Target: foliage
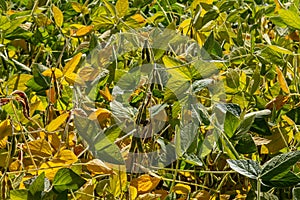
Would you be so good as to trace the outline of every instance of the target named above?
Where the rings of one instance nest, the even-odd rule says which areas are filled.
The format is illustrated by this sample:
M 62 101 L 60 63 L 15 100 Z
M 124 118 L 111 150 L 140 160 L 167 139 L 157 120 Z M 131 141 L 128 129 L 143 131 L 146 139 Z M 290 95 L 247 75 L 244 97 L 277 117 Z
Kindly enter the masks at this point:
M 300 199 L 299 174 L 300 169 L 298 164 L 300 137 L 298 129 L 300 124 L 299 95 L 299 40 L 300 20 L 299 1 L 259 0 L 193 0 L 168 0 L 66 1 L 0 0 L 0 175 L 1 199 L 206 199 Z M 162 124 L 163 129 L 147 138 L 148 122 Z M 181 48 L 175 48 L 181 40 L 177 35 L 185 36 L 189 41 Z M 152 37 L 159 46 L 153 46 L 150 40 L 139 44 L 140 38 Z M 147 157 L 130 157 L 137 154 L 148 154 L 158 152 L 152 156 L 156 163 Z M 194 43 L 200 47 L 193 55 Z M 151 68 L 149 63 L 165 67 Z M 172 163 L 163 163 L 170 158 Z M 145 134 L 142 138 L 137 134 Z

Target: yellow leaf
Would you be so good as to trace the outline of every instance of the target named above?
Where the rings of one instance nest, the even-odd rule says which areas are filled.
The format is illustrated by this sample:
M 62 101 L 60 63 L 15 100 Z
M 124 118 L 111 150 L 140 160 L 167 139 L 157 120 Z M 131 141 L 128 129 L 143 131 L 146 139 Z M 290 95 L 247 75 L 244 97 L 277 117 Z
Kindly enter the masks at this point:
M 58 151 L 61 145 L 61 142 L 56 133 L 49 133 L 48 135 L 47 133 L 48 139 L 48 140 L 55 151 Z
M 132 186 L 129 186 L 129 192 L 130 200 L 135 200 L 137 196 L 137 191 L 136 187 Z
M 130 17 L 130 18 L 134 19 L 136 22 L 141 23 L 145 23 L 146 21 L 146 19 L 140 14 L 136 14 Z
M 51 132 L 55 131 L 63 124 L 64 124 L 69 116 L 69 113 L 65 113 L 61 115 L 54 120 L 50 122 L 50 123 L 46 128 L 47 131 Z
M 274 0 L 276 6 L 274 12 L 275 13 L 276 13 L 282 8 L 282 4 L 281 3 L 279 0 Z
M 89 180 L 79 189 L 77 194 L 76 195 L 76 199 L 85 200 L 89 200 L 94 199 L 90 197 L 93 196 L 94 190 L 94 185 L 92 180 L 91 179 Z
M 126 14 L 129 7 L 129 5 L 128 0 L 118 0 L 116 4 L 116 9 L 118 17 L 124 17 Z
M 279 67 L 276 67 L 276 71 L 278 76 L 278 81 L 282 90 L 283 91 L 288 94 L 290 93 L 288 85 L 286 81 L 282 72 Z
M 37 172 L 40 174 L 43 172 L 45 172 L 45 176 L 50 180 L 54 180 L 53 179 L 57 171 L 62 167 L 66 167 L 76 162 L 77 162 L 78 158 L 76 156 L 72 151 L 68 150 L 61 150 L 55 155 L 53 159 L 44 163 L 40 166 L 40 170 Z
M 107 86 L 106 86 L 104 90 L 101 90 L 99 91 L 102 96 L 103 96 L 105 100 L 110 102 L 114 99 L 113 98 Z
M 66 81 L 70 84 L 75 84 L 75 83 L 80 85 L 84 85 L 85 83 L 78 74 L 74 73 L 69 73 L 71 74 L 67 74 L 65 77 Z
M 104 108 L 101 108 L 97 109 L 97 110 L 90 114 L 88 118 L 91 120 L 95 120 L 98 119 L 99 123 L 101 123 L 105 121 L 107 119 L 111 117 L 111 112 L 108 110 Z
M 200 190 L 202 191 L 199 191 L 195 197 L 197 200 L 209 200 L 210 198 L 210 193 L 209 192 L 205 190 Z
M 94 26 L 92 25 L 88 26 L 86 26 L 82 27 L 75 32 L 72 36 L 75 37 L 79 37 L 84 36 L 91 32 L 92 31 Z
M 188 185 L 183 184 L 180 183 L 176 184 L 173 188 L 173 192 L 175 192 L 177 194 L 187 194 L 191 192 L 191 187 Z
M 84 5 L 79 4 L 81 3 L 75 2 L 71 2 L 72 7 L 76 12 L 81 13 L 85 15 L 89 13 L 89 12 L 88 8 Z
M 54 16 L 54 20 L 56 24 L 60 27 L 63 25 L 63 14 L 61 10 L 57 7 L 54 5 L 52 7 L 52 11 Z
M 88 67 L 81 68 L 78 74 L 79 74 L 79 77 L 84 81 L 91 81 L 95 80 L 95 79 L 99 74 L 100 72 L 101 71 L 96 68 L 91 67 L 87 66 Z
M 91 172 L 95 174 L 113 174 L 113 170 L 107 166 L 104 162 L 98 159 L 94 159 L 90 161 L 89 161 L 86 166 L 87 166 L 87 169 Z
M 63 74 L 65 75 L 69 75 L 69 74 L 73 73 L 76 67 L 79 63 L 82 56 L 82 53 L 79 53 L 75 55 L 71 60 L 67 62 L 63 70 Z
M 57 78 L 61 78 L 63 75 L 63 74 L 61 70 L 57 68 L 53 68 L 53 69 L 50 68 L 46 70 L 42 73 L 45 77 L 46 76 L 51 77 L 53 72 L 54 72 L 55 77 Z
M 0 149 L 2 149 L 6 148 L 7 140 L 8 140 L 8 136 L 6 136 L 2 139 L 0 139 Z
M 28 153 L 28 148 L 29 147 L 31 154 L 40 156 L 45 157 L 53 156 L 52 155 L 52 150 L 50 144 L 44 139 L 39 139 L 37 140 L 36 140 L 28 142 L 28 146 L 27 148 L 27 145 L 24 145 L 24 151 L 25 149 Z
M 55 153 L 54 159 L 62 160 L 64 164 L 71 164 L 75 163 L 78 159 L 76 155 L 70 150 L 64 149 L 65 150 L 60 150 L 56 155 Z
M 9 169 L 10 172 L 15 171 L 19 171 L 21 166 L 21 164 L 19 160 L 16 160 L 10 164 Z
M 11 136 L 12 134 L 12 127 L 9 119 L 7 119 L 3 121 L 0 124 L 0 139 L 2 139 L 6 137 L 7 136 Z
M 160 181 L 160 179 L 156 177 L 151 177 L 150 175 L 144 174 L 146 175 L 142 175 L 137 178 L 133 179 L 130 183 L 130 185 L 136 187 L 137 189 L 138 194 L 141 194 L 149 192 L 156 188 Z
M 122 193 L 120 192 L 124 191 L 126 187 L 127 189 L 127 175 L 126 171 L 122 170 L 123 171 L 119 171 L 115 170 L 113 175 L 110 176 L 110 192 L 115 196 L 113 197 L 117 197 Z
M 80 3 L 76 2 L 71 2 L 72 7 L 76 12 L 81 13 L 82 5 Z

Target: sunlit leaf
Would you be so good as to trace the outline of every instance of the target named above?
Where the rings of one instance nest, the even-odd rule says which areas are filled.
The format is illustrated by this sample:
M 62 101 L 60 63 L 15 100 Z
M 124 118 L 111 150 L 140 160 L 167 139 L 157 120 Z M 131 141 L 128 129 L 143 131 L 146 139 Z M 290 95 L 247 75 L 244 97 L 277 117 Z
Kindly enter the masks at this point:
M 288 94 L 290 93 L 290 91 L 288 85 L 282 72 L 279 67 L 276 67 L 276 71 L 278 76 L 278 81 L 282 90 L 283 91 Z
M 79 63 L 82 56 L 82 53 L 80 53 L 76 54 L 70 61 L 68 61 L 63 69 L 63 74 L 65 75 L 69 75 L 74 72 L 74 71 L 76 68 L 76 67 Z
M 52 5 L 52 11 L 54 16 L 54 20 L 56 24 L 60 27 L 63 25 L 63 19 L 64 17 L 62 12 L 59 8 L 54 5 Z
M 141 194 L 149 192 L 156 188 L 160 181 L 160 179 L 156 177 L 151 177 L 150 175 L 144 174 L 146 175 L 142 175 L 137 178 L 133 179 L 130 183 L 130 185 L 135 187 L 137 190 L 138 194 Z
M 181 184 L 183 183 L 180 183 L 176 184 L 173 188 L 173 192 L 175 192 L 177 194 L 187 194 L 191 192 L 191 187 L 189 185 Z
M 52 132 L 58 129 L 61 125 L 65 123 L 70 114 L 69 113 L 65 113 L 59 116 L 54 120 L 50 122 L 50 123 L 46 128 L 47 131 Z
M 125 16 L 129 7 L 129 5 L 128 0 L 118 0 L 116 4 L 116 9 L 118 17 L 122 17 Z

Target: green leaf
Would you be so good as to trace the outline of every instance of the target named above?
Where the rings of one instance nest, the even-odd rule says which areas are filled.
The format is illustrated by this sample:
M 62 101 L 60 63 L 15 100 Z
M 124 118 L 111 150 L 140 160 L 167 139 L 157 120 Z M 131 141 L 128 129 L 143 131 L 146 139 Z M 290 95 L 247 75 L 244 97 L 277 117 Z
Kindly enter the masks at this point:
M 264 180 L 269 180 L 277 176 L 282 173 L 288 173 L 288 171 L 287 170 L 297 162 L 299 161 L 300 157 L 300 151 L 292 151 L 294 152 L 289 152 L 284 154 L 278 155 L 274 157 L 263 165 L 261 176 L 261 179 Z
M 251 83 L 250 94 L 252 95 L 254 94 L 260 85 L 260 70 L 257 68 L 254 72 L 252 78 L 251 82 L 253 83 Z
M 116 9 L 118 18 L 119 17 L 124 17 L 126 14 L 129 7 L 129 5 L 128 0 L 118 0 L 116 4 Z
M 64 191 L 69 189 L 74 190 L 78 190 L 81 186 L 85 184 L 86 181 L 77 174 L 70 169 L 66 168 L 62 168 L 64 169 L 59 169 L 55 175 L 53 182 L 53 186 L 56 191 L 60 193 L 64 192 Z
M 233 136 L 240 123 L 240 122 L 239 118 L 235 115 L 228 111 L 227 110 L 225 117 L 224 127 L 224 131 L 230 139 Z
M 235 148 L 238 152 L 244 154 L 248 154 L 256 152 L 257 150 L 255 143 L 253 140 L 252 136 L 248 133 L 240 135 L 232 139 L 238 139 L 238 142 Z
M 254 121 L 256 115 L 254 114 L 250 115 L 248 115 L 247 117 L 247 114 L 240 124 L 236 132 L 236 135 L 244 134 L 248 132 Z
M 280 9 L 278 12 L 280 17 L 285 24 L 291 27 L 299 30 L 300 28 L 300 18 L 299 14 L 290 10 L 288 10 Z
M 265 118 L 255 118 L 254 122 L 251 127 L 250 130 L 257 133 L 261 135 L 265 135 L 269 136 L 273 134 L 272 133 L 267 122 Z
M 279 53 L 285 54 L 289 54 L 290 55 L 294 53 L 292 52 L 291 51 L 280 46 L 274 45 L 268 45 L 268 47 L 275 51 Z
M 258 178 L 261 171 L 259 164 L 255 161 L 251 160 L 236 160 L 228 159 L 227 161 L 231 168 L 241 174 L 252 179 L 256 179 Z
M 32 196 L 36 196 L 37 193 L 37 196 L 40 196 L 42 191 L 44 191 L 45 187 L 45 174 L 44 172 L 38 176 L 33 183 L 29 186 L 29 190 L 32 195 Z
M 300 187 L 297 187 L 293 188 L 293 192 L 292 190 L 293 196 L 293 200 L 300 200 Z
M 270 180 L 262 180 L 262 183 L 265 185 L 272 187 L 289 187 L 297 185 L 300 181 L 300 179 L 297 175 L 290 171 L 288 173 L 283 176 L 281 176 L 275 177 Z
M 28 191 L 25 189 L 22 189 L 18 190 L 10 190 L 10 199 L 13 200 L 26 200 L 28 197 Z
M 229 69 L 226 74 L 226 83 L 228 87 L 233 88 L 238 88 L 240 84 L 239 79 L 240 77 L 239 73 L 235 70 L 231 69 Z

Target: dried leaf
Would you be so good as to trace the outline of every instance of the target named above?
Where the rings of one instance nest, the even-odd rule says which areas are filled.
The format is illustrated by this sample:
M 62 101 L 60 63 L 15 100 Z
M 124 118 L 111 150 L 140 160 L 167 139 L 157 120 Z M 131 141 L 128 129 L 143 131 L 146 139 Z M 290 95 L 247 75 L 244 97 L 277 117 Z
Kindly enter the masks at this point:
M 273 109 L 275 105 L 276 110 L 278 110 L 282 108 L 287 102 L 289 98 L 289 96 L 279 95 L 278 96 L 266 104 L 265 107 L 266 108 L 270 110 L 274 110 Z
M 61 10 L 57 7 L 54 5 L 52 7 L 52 11 L 54 16 L 54 20 L 56 24 L 60 27 L 63 25 L 63 14 Z
M 111 117 L 111 112 L 108 110 L 104 108 L 100 108 L 98 109 L 89 115 L 89 117 L 87 117 L 91 120 L 95 120 L 98 119 L 99 123 L 105 122 L 105 121 Z
M 110 102 L 114 99 L 113 98 L 107 86 L 106 86 L 104 90 L 101 90 L 99 91 L 102 96 L 103 96 L 105 100 Z
M 95 174 L 113 174 L 113 170 L 107 166 L 104 162 L 98 159 L 94 159 L 90 161 L 89 161 L 86 166 L 87 166 L 87 169 L 91 172 Z
M 59 116 L 54 120 L 50 122 L 46 128 L 47 131 L 51 132 L 55 131 L 63 124 L 64 124 L 69 116 L 69 112 L 68 112 L 66 113 L 65 113 Z
M 130 185 L 136 187 L 137 189 L 138 194 L 141 194 L 149 192 L 156 188 L 160 181 L 160 179 L 156 177 L 152 177 L 146 174 L 144 175 L 142 175 L 137 178 L 133 179 L 130 183 Z
M 9 103 L 11 99 L 9 98 L 0 98 L 0 106 L 1 106 L 5 105 Z
M 30 119 L 29 112 L 30 114 L 30 109 L 27 95 L 22 91 L 18 90 L 16 90 L 10 94 L 12 95 L 16 94 L 21 98 L 16 98 L 16 100 L 22 104 L 23 108 L 23 114 L 26 118 Z
M 278 81 L 282 90 L 283 91 L 288 94 L 290 93 L 288 85 L 286 81 L 282 72 L 279 67 L 276 67 L 276 71 L 278 76 Z

